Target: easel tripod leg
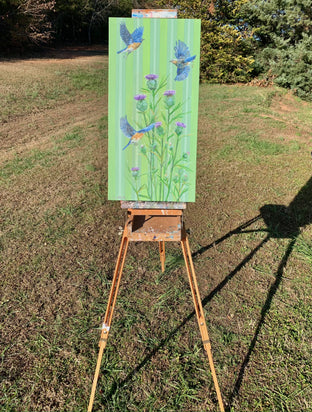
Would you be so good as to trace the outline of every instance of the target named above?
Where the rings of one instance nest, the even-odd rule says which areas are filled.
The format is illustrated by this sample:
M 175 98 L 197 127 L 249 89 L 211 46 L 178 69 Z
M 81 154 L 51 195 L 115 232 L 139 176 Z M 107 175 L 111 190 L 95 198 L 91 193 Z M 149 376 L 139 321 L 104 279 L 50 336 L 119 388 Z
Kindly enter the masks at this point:
M 224 412 L 224 406 L 215 370 L 212 354 L 211 346 L 206 323 L 203 310 L 198 287 L 191 253 L 187 236 L 185 236 L 181 241 L 182 248 L 186 267 L 191 290 L 194 303 L 195 310 L 204 347 L 207 353 L 208 359 L 213 380 L 216 392 L 220 410 L 222 412 Z
M 160 255 L 161 267 L 163 273 L 165 269 L 165 241 L 159 241 L 159 249 Z
M 123 237 L 121 243 L 118 256 L 112 283 L 105 316 L 103 322 L 101 335 L 99 345 L 99 352 L 97 362 L 91 393 L 88 409 L 88 412 L 92 411 L 97 383 L 102 360 L 103 352 L 106 346 L 111 323 L 119 288 L 126 255 L 129 241 L 125 234 L 127 228 L 125 228 Z

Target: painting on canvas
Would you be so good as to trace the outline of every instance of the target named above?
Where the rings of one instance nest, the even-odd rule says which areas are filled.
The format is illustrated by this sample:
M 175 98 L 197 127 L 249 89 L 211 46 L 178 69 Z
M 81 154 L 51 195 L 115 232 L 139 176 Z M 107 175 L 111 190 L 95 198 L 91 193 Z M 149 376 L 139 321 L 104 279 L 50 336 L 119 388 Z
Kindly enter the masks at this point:
M 196 158 L 200 51 L 200 20 L 144 18 L 111 18 L 109 24 L 109 177 L 108 199 L 113 200 L 173 202 L 195 202 Z

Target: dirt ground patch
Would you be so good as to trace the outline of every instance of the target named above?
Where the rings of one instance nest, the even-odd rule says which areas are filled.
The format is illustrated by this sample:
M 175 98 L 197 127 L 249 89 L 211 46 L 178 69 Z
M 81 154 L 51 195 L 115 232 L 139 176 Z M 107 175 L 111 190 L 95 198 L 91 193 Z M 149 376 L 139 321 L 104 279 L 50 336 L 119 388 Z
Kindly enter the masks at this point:
M 18 154 L 36 148 L 41 148 L 50 143 L 51 136 L 57 138 L 64 135 L 75 127 L 80 127 L 86 124 L 94 124 L 102 116 L 107 113 L 106 97 L 89 101 L 81 101 L 64 103 L 54 108 L 41 112 L 34 113 L 18 117 L 3 125 L 1 131 L 0 149 L 3 161 L 9 155 Z
M 60 99 L 48 101 L 46 106 L 37 104 L 24 110 L 21 104 L 9 119 L 2 121 L 0 133 L 0 161 L 3 161 L 15 155 L 31 149 L 44 147 L 52 136 L 56 138 L 65 134 L 75 127 L 79 127 L 87 123 L 92 124 L 102 116 L 107 115 L 107 94 L 99 98 L 91 97 L 85 94 L 74 96 L 60 95 Z M 1 81 L 0 92 L 6 95 L 12 91 L 17 100 L 20 96 L 21 90 L 34 88 L 38 94 L 36 85 L 47 84 L 52 89 L 66 87 L 67 83 L 58 78 L 58 73 L 63 71 L 82 70 L 87 67 L 103 62 L 103 57 L 108 51 L 96 45 L 94 48 L 85 49 L 77 47 L 76 49 L 67 48 L 59 50 L 52 49 L 44 53 L 49 57 L 23 60 L 4 61 L 0 62 Z M 9 80 L 14 78 L 14 82 Z

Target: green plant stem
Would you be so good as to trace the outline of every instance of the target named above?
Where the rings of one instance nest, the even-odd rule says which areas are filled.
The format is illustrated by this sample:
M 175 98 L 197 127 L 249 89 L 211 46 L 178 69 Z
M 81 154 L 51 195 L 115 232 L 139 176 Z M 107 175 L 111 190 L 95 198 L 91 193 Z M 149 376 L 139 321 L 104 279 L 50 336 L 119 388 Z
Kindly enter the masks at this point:
M 154 164 L 153 159 L 154 161 L 154 156 L 150 151 L 150 158 L 147 157 L 149 156 L 146 156 L 148 161 L 149 166 L 149 180 L 148 191 L 150 191 L 150 193 L 148 193 L 148 195 L 152 201 L 153 195 L 153 172 Z M 152 134 L 152 139 L 149 131 L 147 134 L 148 135 L 149 143 L 150 148 L 151 148 L 154 142 L 153 136 Z M 148 123 L 145 112 L 143 114 L 144 118 L 145 126 L 148 126 L 149 123 Z
M 156 114 L 155 99 L 155 90 L 152 90 L 152 105 L 153 117 L 152 121 L 155 122 L 156 120 Z
M 164 139 L 162 136 L 161 141 L 161 146 L 160 165 L 160 183 L 159 198 L 163 201 L 165 197 L 164 188 L 163 178 L 164 176 L 164 164 L 166 164 L 168 159 L 164 159 L 165 155 L 167 155 L 167 151 L 165 154 L 164 147 Z M 167 120 L 167 138 L 166 140 L 168 144 L 170 125 L 170 118 L 171 112 L 170 114 L 170 110 L 168 107 Z
M 172 181 L 173 169 L 174 171 L 175 164 L 177 153 L 177 151 L 179 143 L 179 136 L 177 136 L 177 141 L 174 154 L 173 156 L 171 168 L 170 173 L 169 183 L 168 187 L 168 191 L 167 195 L 166 200 L 167 201 L 170 194 L 170 190 Z
M 181 186 L 181 182 L 179 180 L 179 184 L 178 195 L 176 201 L 180 201 L 181 193 L 183 189 L 184 185 L 184 184 L 183 182 Z
M 139 195 L 137 185 L 137 177 L 135 177 L 135 191 L 137 198 L 138 201 L 139 199 Z

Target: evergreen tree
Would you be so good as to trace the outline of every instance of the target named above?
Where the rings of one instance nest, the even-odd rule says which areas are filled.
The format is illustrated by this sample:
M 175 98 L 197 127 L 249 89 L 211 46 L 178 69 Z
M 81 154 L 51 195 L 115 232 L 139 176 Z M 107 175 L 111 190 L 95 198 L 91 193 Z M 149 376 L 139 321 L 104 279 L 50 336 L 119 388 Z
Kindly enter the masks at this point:
M 256 63 L 260 70 L 265 73 L 269 72 L 274 76 L 276 84 L 293 89 L 297 95 L 306 99 L 312 100 L 312 13 L 311 0 L 252 0 L 244 5 L 243 9 L 246 23 L 252 28 L 254 36 L 254 46 L 256 50 Z
M 253 59 L 250 54 L 249 34 L 246 30 L 246 27 L 240 25 L 240 8 L 244 1 L 240 0 L 203 0 L 199 2 L 198 0 L 178 0 L 174 1 L 158 0 L 157 3 L 159 7 L 168 8 L 178 8 L 178 18 L 197 18 L 201 19 L 201 80 L 203 81 L 224 83 L 229 82 L 244 82 L 249 80 L 253 67 Z

